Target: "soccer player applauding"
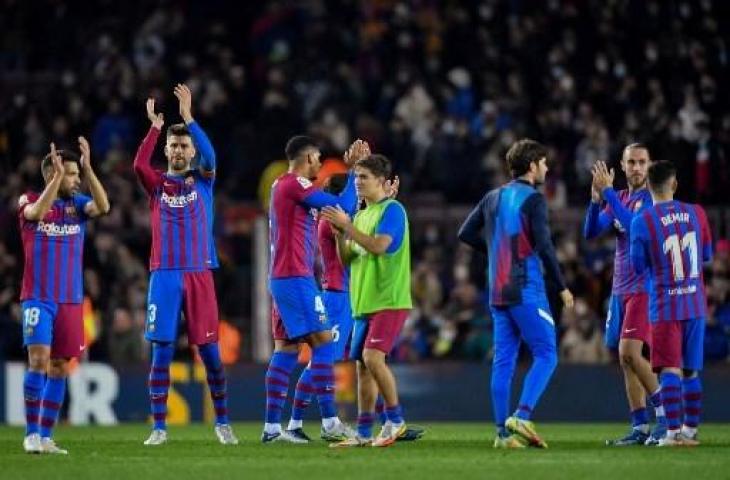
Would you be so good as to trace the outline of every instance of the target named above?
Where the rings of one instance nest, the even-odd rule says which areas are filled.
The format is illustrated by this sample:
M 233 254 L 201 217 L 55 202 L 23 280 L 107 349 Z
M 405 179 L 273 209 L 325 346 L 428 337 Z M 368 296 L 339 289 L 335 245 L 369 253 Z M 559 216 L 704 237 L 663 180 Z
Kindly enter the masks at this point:
M 522 448 L 525 442 L 531 446 L 546 448 L 547 444 L 538 436 L 530 417 L 557 364 L 556 339 L 554 320 L 548 303 L 540 261 L 550 279 L 559 287 L 562 301 L 568 307 L 573 307 L 573 296 L 565 286 L 551 239 L 544 196 L 535 188 L 543 183 L 548 169 L 546 148 L 535 141 L 524 139 L 513 144 L 507 153 L 507 162 L 514 180 L 499 188 L 488 192 L 466 219 L 459 232 L 459 239 L 478 251 L 488 254 L 489 300 L 494 326 L 494 353 L 491 384 L 492 398 L 497 433 L 494 448 Z M 522 392 L 517 409 L 511 417 L 507 418 L 513 375 L 521 341 L 525 341 L 533 356 L 533 362 L 525 378 Z
M 712 259 L 712 239 L 705 212 L 701 206 L 679 202 L 672 199 L 677 187 L 676 169 L 670 162 L 662 161 L 650 166 L 648 173 L 648 182 L 654 205 L 645 210 L 632 221 L 630 235 L 630 250 L 631 262 L 638 275 L 648 270 L 650 277 L 649 317 L 652 323 L 651 366 L 660 376 L 662 402 L 666 416 L 668 432 L 659 442 L 658 446 L 697 445 L 697 432 L 701 408 L 702 387 L 698 374 L 703 365 L 703 347 L 707 302 L 701 264 Z M 684 421 L 682 426 L 682 407 L 684 407 Z
M 167 441 L 166 421 L 168 392 L 170 384 L 170 369 L 181 311 L 184 310 L 189 342 L 196 345 L 206 368 L 207 380 L 216 416 L 214 431 L 221 444 L 238 444 L 228 420 L 226 383 L 218 346 L 218 309 L 212 272 L 218 265 L 213 232 L 213 188 L 216 168 L 215 153 L 209 139 L 191 115 L 192 93 L 186 85 L 178 84 L 174 91 L 184 123 L 168 126 L 164 151 L 168 162 L 166 171 L 152 169 L 151 158 L 164 122 L 162 114 L 154 113 L 154 99 L 147 99 L 147 114 L 152 126 L 139 148 L 134 161 L 134 170 L 148 196 L 151 213 L 152 243 L 150 258 L 150 276 L 145 338 L 152 342 L 152 361 L 149 379 L 149 391 L 154 429 L 144 445 L 160 445 Z M 191 165 L 197 153 L 199 158 L 197 167 Z
M 57 447 L 52 438 L 52 432 L 64 399 L 70 359 L 81 355 L 85 349 L 82 313 L 83 291 L 83 244 L 86 221 L 90 218 L 106 214 L 110 208 L 106 193 L 91 166 L 90 146 L 84 137 L 79 137 L 80 158 L 70 151 L 58 150 L 51 143 L 51 151 L 41 162 L 41 171 L 46 185 L 42 193 L 28 192 L 20 197 L 18 213 L 25 260 L 21 293 L 24 345 L 28 348 L 29 367 L 23 383 L 26 418 L 26 436 L 22 445 L 27 453 L 67 454 L 66 450 Z M 87 179 L 92 197 L 80 193 L 80 172 Z
M 370 155 L 355 164 L 355 183 L 359 197 L 365 201 L 367 207 L 357 213 L 352 222 L 346 212 L 337 208 L 324 208 L 322 216 L 336 227 L 338 253 L 343 264 L 351 266 L 350 297 L 355 324 L 350 355 L 357 360 L 358 386 L 358 435 L 333 446 L 366 446 L 385 447 L 395 442 L 407 429 L 401 411 L 395 378 L 386 362 L 386 356 L 392 348 L 412 307 L 410 280 L 410 247 L 407 214 L 403 205 L 388 197 L 387 182 L 391 174 L 391 163 L 383 155 Z M 383 395 L 388 419 L 377 438 L 372 438 L 375 404 L 378 391 Z
M 632 424 L 631 432 L 621 438 L 607 441 L 607 445 L 622 446 L 629 445 L 654 444 L 666 433 L 666 424 L 661 403 L 658 381 L 642 351 L 644 347 L 651 345 L 651 328 L 648 316 L 648 274 L 637 275 L 630 266 L 629 249 L 629 234 L 632 219 L 652 204 L 651 196 L 646 187 L 648 167 L 652 164 L 646 145 L 635 143 L 624 147 L 620 166 L 626 175 L 628 188 L 617 192 L 612 188 L 614 175 L 613 170 L 609 171 L 604 162 L 599 161 L 593 168 L 593 182 L 591 192 L 591 202 L 587 212 L 584 227 L 584 237 L 590 239 L 610 230 L 616 234 L 616 243 L 612 291 L 606 325 L 605 343 L 610 348 L 618 348 L 620 363 L 623 371 Z M 649 421 L 646 406 L 646 396 L 649 395 L 656 412 L 657 422 L 654 432 L 649 433 Z M 601 211 L 600 207 L 602 198 L 606 200 L 607 206 Z

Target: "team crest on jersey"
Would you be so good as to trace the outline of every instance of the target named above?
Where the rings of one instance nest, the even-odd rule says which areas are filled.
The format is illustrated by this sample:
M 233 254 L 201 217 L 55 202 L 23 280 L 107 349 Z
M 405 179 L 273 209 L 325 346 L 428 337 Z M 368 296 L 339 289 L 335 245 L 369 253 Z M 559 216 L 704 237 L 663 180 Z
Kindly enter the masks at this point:
M 312 183 L 309 179 L 302 177 L 297 177 L 297 180 L 301 186 L 305 189 L 311 188 L 313 184 Z
M 643 204 L 644 203 L 640 200 L 636 202 L 633 209 L 634 212 L 638 212 L 642 206 Z
M 65 214 L 68 216 L 75 217 L 77 216 L 77 212 L 76 207 L 72 205 L 69 205 L 65 207 Z

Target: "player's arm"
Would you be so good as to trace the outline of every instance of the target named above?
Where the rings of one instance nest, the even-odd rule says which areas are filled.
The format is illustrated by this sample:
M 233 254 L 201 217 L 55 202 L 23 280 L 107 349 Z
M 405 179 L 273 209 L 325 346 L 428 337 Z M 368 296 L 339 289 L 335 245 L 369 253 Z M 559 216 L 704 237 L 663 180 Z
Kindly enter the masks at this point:
M 26 220 L 37 222 L 43 218 L 48 212 L 57 196 L 64 174 L 64 169 L 62 159 L 57 153 L 54 143 L 51 143 L 51 157 L 53 168 L 52 178 L 47 184 L 45 188 L 35 202 L 31 204 L 23 205 L 23 197 L 21 197 L 21 203 L 20 207 L 23 208 L 22 213 Z
M 91 165 L 91 156 L 90 147 L 88 142 L 83 136 L 78 139 L 79 143 L 79 147 L 81 154 L 81 166 L 85 179 L 87 180 L 92 198 L 84 207 L 84 211 L 86 215 L 93 218 L 108 213 L 110 209 L 110 203 L 106 191 L 96 175 Z
M 558 286 L 561 297 L 566 306 L 572 307 L 573 303 L 573 298 L 571 293 L 568 289 L 562 275 L 553 244 L 548 223 L 548 218 L 547 205 L 543 195 L 539 193 L 535 193 L 529 197 L 525 203 L 524 207 L 533 237 L 534 244 L 534 248 L 541 260 L 548 277 Z
M 624 230 L 628 233 L 631 227 L 631 223 L 634 217 L 634 213 L 622 204 L 616 192 L 613 188 L 613 183 L 615 176 L 615 172 L 613 168 L 609 170 L 604 162 L 599 161 L 592 167 L 593 179 L 593 188 L 601 193 L 602 196 L 606 201 L 611 210 L 612 214 Z
M 401 211 L 401 222 L 400 227 L 393 223 L 398 221 L 395 218 L 387 219 L 385 214 L 392 208 L 389 206 L 383 216 L 374 235 L 370 235 L 361 231 L 354 226 L 346 212 L 340 207 L 327 207 L 322 210 L 322 215 L 332 224 L 342 231 L 351 241 L 356 243 L 369 253 L 376 255 L 382 255 L 393 251 L 388 249 L 394 244 L 394 237 L 398 235 L 397 230 L 401 229 L 400 235 L 401 239 L 403 235 L 402 231 L 405 227 L 405 215 L 400 208 L 395 208 Z
M 487 256 L 487 248 L 486 241 L 483 236 L 484 224 L 484 212 L 486 200 L 486 194 L 469 214 L 464 222 L 461 226 L 458 232 L 458 236 L 459 240 Z
M 611 229 L 613 221 L 613 217 L 608 209 L 601 210 L 600 203 L 596 203 L 592 200 L 588 208 L 584 222 L 583 232 L 584 238 L 589 240 L 602 234 Z
M 314 208 L 320 210 L 326 207 L 339 207 L 349 214 L 354 214 L 357 203 L 357 197 L 354 182 L 354 172 L 349 172 L 347 182 L 342 192 L 338 195 L 331 194 L 315 187 L 307 180 L 299 179 L 299 182 L 303 189 L 299 201 L 309 208 Z
M 151 167 L 151 158 L 157 141 L 161 132 L 161 129 L 164 124 L 164 120 L 162 112 L 158 114 L 154 112 L 155 102 L 154 98 L 148 98 L 146 104 L 147 116 L 151 123 L 150 129 L 140 145 L 135 156 L 133 168 L 143 187 L 148 194 L 152 193 L 159 183 L 159 174 Z
M 707 218 L 706 213 L 702 207 L 696 205 L 695 208 L 699 221 L 701 229 L 700 235 L 702 244 L 702 261 L 706 263 L 712 260 L 713 252 L 712 235 Z
M 649 266 L 647 249 L 648 241 L 648 235 L 646 229 L 646 222 L 642 216 L 637 215 L 632 221 L 630 232 L 630 262 L 633 269 L 637 274 L 643 273 Z
M 200 126 L 194 119 L 192 115 L 192 94 L 188 86 L 184 84 L 178 84 L 173 91 L 179 102 L 179 109 L 181 117 L 191 133 L 192 139 L 200 158 L 199 167 L 202 175 L 208 178 L 215 176 L 216 164 L 216 156 L 211 142 L 208 137 Z

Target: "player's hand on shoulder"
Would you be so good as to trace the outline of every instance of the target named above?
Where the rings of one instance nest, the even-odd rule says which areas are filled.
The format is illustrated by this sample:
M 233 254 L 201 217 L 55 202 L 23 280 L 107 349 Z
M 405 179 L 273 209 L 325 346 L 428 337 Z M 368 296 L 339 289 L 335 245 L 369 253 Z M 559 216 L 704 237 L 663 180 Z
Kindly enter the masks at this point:
M 574 304 L 574 299 L 573 295 L 570 290 L 566 288 L 560 292 L 560 296 L 563 303 L 565 307 L 569 308 L 573 308 Z
M 146 106 L 147 116 L 151 123 L 153 127 L 157 129 L 161 129 L 164 124 L 164 118 L 162 113 L 155 113 L 155 99 L 150 97 L 146 102 Z

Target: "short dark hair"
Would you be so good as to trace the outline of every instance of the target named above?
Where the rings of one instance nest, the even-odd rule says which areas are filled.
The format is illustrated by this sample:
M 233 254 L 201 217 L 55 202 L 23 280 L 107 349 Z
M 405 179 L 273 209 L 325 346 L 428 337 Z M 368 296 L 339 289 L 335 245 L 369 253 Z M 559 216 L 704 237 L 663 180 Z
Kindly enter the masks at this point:
M 348 178 L 348 174 L 344 173 L 340 173 L 338 174 L 334 174 L 329 177 L 323 190 L 334 195 L 337 195 L 343 191 L 347 183 Z
M 168 127 L 166 131 L 166 138 L 169 138 L 171 136 L 188 136 L 192 138 L 192 136 L 186 124 L 182 123 L 176 123 L 178 124 L 173 124 Z
M 507 164 L 512 176 L 517 177 L 524 175 L 529 171 L 531 163 L 539 163 L 540 159 L 547 158 L 548 152 L 547 148 L 543 145 L 533 140 L 525 138 L 516 142 L 511 146 L 506 155 Z
M 285 153 L 288 160 L 293 161 L 297 159 L 303 152 L 306 148 L 313 148 L 318 149 L 319 147 L 318 143 L 311 137 L 303 135 L 297 135 L 291 138 L 290 138 L 285 147 Z
M 642 149 L 646 150 L 649 155 L 650 160 L 651 156 L 650 151 L 647 145 L 643 143 L 639 142 L 634 142 L 636 143 L 632 143 L 625 146 L 622 153 L 622 157 L 628 152 L 632 150 Z
M 62 150 L 57 150 L 57 154 L 61 156 L 62 162 L 70 162 L 75 163 L 80 166 L 80 159 L 79 155 L 71 151 L 60 149 Z M 49 153 L 42 159 L 41 164 L 41 171 L 44 175 L 48 170 L 53 168 L 51 154 Z
M 648 168 L 648 182 L 652 191 L 662 191 L 667 185 L 667 183 L 671 178 L 676 177 L 677 170 L 673 163 L 669 161 L 664 160 L 655 162 Z
M 372 154 L 355 162 L 356 167 L 366 168 L 376 176 L 382 177 L 389 179 L 392 172 L 392 166 L 390 160 L 383 155 L 377 154 Z

